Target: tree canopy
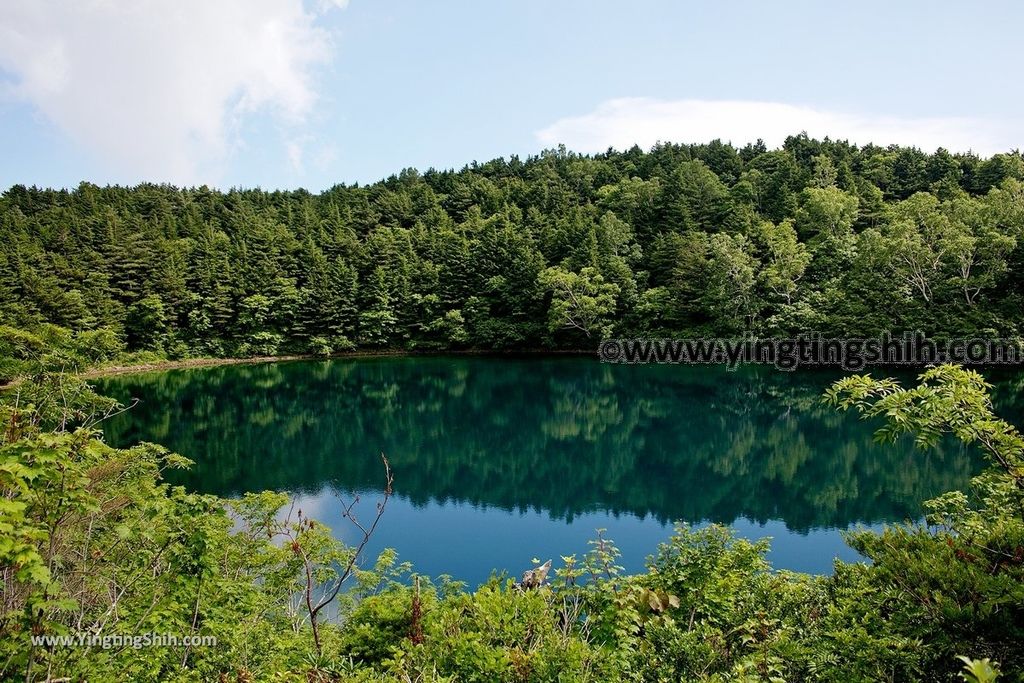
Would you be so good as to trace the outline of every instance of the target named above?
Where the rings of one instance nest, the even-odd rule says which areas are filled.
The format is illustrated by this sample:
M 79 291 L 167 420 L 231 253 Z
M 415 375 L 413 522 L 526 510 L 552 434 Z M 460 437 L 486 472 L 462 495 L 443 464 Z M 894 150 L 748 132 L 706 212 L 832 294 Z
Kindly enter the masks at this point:
M 0 318 L 13 332 L 37 335 L 47 322 L 79 334 L 107 329 L 129 351 L 154 351 L 173 357 L 327 353 L 358 347 L 405 349 L 591 348 L 599 335 L 790 334 L 808 330 L 851 336 L 913 329 L 939 336 L 984 330 L 1012 337 L 1024 328 L 1021 233 L 1024 229 L 1024 159 L 1018 151 L 983 159 L 974 155 L 814 140 L 799 134 L 774 151 L 755 144 L 740 149 L 718 142 L 579 155 L 558 149 L 525 159 L 502 158 L 453 170 L 405 171 L 369 186 L 338 185 L 319 194 L 297 191 L 183 189 L 162 185 L 99 187 L 85 182 L 72 191 L 13 186 L 0 197 Z

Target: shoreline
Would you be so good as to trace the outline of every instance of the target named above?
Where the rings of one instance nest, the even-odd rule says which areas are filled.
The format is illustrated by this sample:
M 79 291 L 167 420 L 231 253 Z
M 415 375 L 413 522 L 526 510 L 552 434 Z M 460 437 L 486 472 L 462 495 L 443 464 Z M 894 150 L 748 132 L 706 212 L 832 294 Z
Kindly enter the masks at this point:
M 108 365 L 90 368 L 77 374 L 81 378 L 87 380 L 123 375 L 236 365 L 252 365 L 272 363 L 320 360 L 337 360 L 351 358 L 419 357 L 444 356 L 543 357 L 574 356 L 599 356 L 595 349 L 529 349 L 421 349 L 417 350 L 393 349 L 354 350 L 327 355 L 305 354 L 290 354 L 274 356 L 233 357 L 223 358 L 208 357 Z M 917 370 L 927 365 L 891 365 L 866 367 L 853 373 L 865 373 L 876 367 L 886 371 Z M 0 385 L 1 393 L 15 388 L 24 381 L 24 376 Z M 831 367 L 810 365 L 801 366 L 800 370 L 827 370 Z M 1007 367 L 1000 365 L 987 366 L 970 366 L 979 370 L 990 369 L 1000 370 Z
M 293 354 L 277 356 L 259 356 L 243 358 L 194 358 L 97 367 L 82 372 L 79 376 L 84 379 L 92 379 L 129 374 L 236 365 L 242 365 L 315 360 L 333 360 L 349 358 L 438 356 L 570 356 L 595 355 L 595 350 L 512 349 L 508 350 L 478 349 L 462 350 L 388 350 L 357 350 L 327 355 L 303 354 Z M 17 384 L 17 380 L 0 388 L 0 390 L 11 388 Z

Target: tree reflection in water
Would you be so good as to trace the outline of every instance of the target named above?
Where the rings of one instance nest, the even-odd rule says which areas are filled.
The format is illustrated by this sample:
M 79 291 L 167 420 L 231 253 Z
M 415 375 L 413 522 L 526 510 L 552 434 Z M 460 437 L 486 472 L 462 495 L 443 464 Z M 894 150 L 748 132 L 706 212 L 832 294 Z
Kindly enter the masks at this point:
M 140 405 L 106 425 L 107 438 L 118 446 L 144 439 L 160 443 L 197 461 L 192 470 L 172 480 L 198 490 L 227 495 L 265 489 L 315 493 L 326 485 L 343 490 L 373 490 L 380 484 L 379 453 L 386 451 L 394 467 L 397 494 L 413 503 L 457 501 L 507 510 L 535 509 L 566 521 L 588 512 L 630 513 L 666 521 L 781 521 L 795 532 L 918 518 L 922 500 L 965 484 L 981 463 L 951 441 L 934 452 L 915 451 L 908 441 L 890 447 L 872 442 L 873 426 L 820 405 L 821 392 L 839 374 L 819 371 L 780 372 L 771 368 L 747 367 L 731 372 L 721 367 L 611 366 L 586 358 L 413 357 L 318 361 L 222 367 L 116 377 L 101 381 L 101 390 L 123 399 L 139 397 Z M 1014 406 L 1023 385 L 1016 375 L 1003 376 L 995 393 L 999 402 Z

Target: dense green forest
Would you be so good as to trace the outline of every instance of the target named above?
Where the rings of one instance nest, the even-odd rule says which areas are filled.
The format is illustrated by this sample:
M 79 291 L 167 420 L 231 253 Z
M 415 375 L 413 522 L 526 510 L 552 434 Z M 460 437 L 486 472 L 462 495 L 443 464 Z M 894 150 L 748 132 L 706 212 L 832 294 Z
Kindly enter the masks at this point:
M 586 156 L 559 149 L 526 159 L 499 159 L 453 171 L 406 171 L 367 187 L 338 185 L 318 195 L 303 191 L 180 189 L 162 185 L 102 188 L 85 182 L 71 192 L 12 186 L 0 200 L 0 355 L 15 360 L 74 332 L 98 359 L 129 349 L 176 357 L 332 353 L 357 347 L 407 349 L 594 348 L 599 335 L 782 334 L 810 331 L 847 335 L 919 329 L 933 336 L 980 333 L 1016 336 L 1024 329 L 1024 158 L 1017 152 L 982 159 L 973 155 L 817 141 L 800 134 L 775 151 L 758 144 L 737 149 L 727 144 L 671 145 Z M 40 327 L 47 322 L 72 332 Z

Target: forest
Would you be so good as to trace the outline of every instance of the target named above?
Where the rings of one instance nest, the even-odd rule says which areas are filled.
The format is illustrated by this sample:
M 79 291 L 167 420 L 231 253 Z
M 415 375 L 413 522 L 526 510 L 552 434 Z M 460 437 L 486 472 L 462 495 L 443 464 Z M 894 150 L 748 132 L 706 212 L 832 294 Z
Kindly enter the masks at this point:
M 978 373 L 949 365 L 924 369 L 911 382 L 855 375 L 836 380 L 822 397 L 793 381 L 767 404 L 756 373 L 736 390 L 737 415 L 683 408 L 680 419 L 750 422 L 793 408 L 817 414 L 853 411 L 872 421 L 881 444 L 910 439 L 942 470 L 907 484 L 856 443 L 825 466 L 824 478 L 876 496 L 911 521 L 845 537 L 864 559 L 819 576 L 772 569 L 767 542 L 742 540 L 726 527 L 678 525 L 638 574 L 624 573 L 614 541 L 598 534 L 589 553 L 556 558 L 542 582 L 497 574 L 479 588 L 417 573 L 391 550 L 372 558 L 334 536 L 325 524 L 290 510 L 286 492 L 194 491 L 178 484 L 191 461 L 155 443 L 114 446 L 103 423 L 126 406 L 96 392 L 78 373 L 106 364 L 171 359 L 337 354 L 354 350 L 593 350 L 604 336 L 868 335 L 916 329 L 929 335 L 1021 337 L 1024 332 L 1024 158 L 1019 151 L 991 156 L 852 144 L 797 135 L 779 149 L 717 142 L 580 156 L 563 149 L 447 170 L 406 171 L 369 186 L 339 185 L 323 192 L 81 185 L 70 191 L 13 186 L 0 197 L 0 385 L 0 561 L 0 680 L 279 681 L 971 681 L 1024 681 L 1024 435 L 994 412 L 990 384 Z M 475 503 L 516 507 L 518 482 L 536 475 L 559 485 L 547 498 L 553 515 L 572 516 L 578 491 L 609 487 L 636 465 L 630 447 L 656 414 L 672 414 L 680 401 L 672 386 L 650 379 L 648 401 L 623 418 L 636 396 L 601 387 L 565 389 L 591 408 L 531 406 L 551 413 L 550 431 L 503 441 L 563 445 L 565 412 L 610 436 L 606 447 L 579 451 L 596 463 L 592 481 L 555 470 L 511 474 L 519 460 L 498 458 L 474 471 L 478 487 L 443 481 L 444 494 Z M 766 466 L 744 477 L 714 472 L 711 456 L 734 445 L 709 423 L 690 463 L 662 466 L 667 475 L 706 481 L 705 509 L 681 499 L 678 514 L 769 517 L 742 489 L 775 472 Z M 530 404 L 529 384 L 483 386 L 480 405 L 459 406 L 447 399 L 455 390 L 429 378 L 400 385 L 424 397 L 388 418 L 398 430 L 412 412 L 466 412 L 482 425 L 498 403 Z M 291 385 L 272 368 L 238 375 L 277 391 L 273 401 L 238 391 L 216 415 L 199 406 L 190 417 L 213 439 L 229 425 L 288 411 Z M 341 372 L 322 406 L 297 420 L 294 441 L 321 436 L 345 447 L 344 419 L 351 404 L 379 405 Z M 357 479 L 381 482 L 385 508 L 394 476 L 416 483 L 448 468 L 443 444 L 428 444 L 359 469 Z M 58 647 L 39 638 L 109 633 L 168 633 L 216 637 L 216 647 Z M 815 518 L 794 520 L 796 529 L 862 518 L 853 502 L 817 483 L 797 479 L 803 496 L 819 503 Z M 606 503 L 617 510 L 646 515 L 652 502 L 626 490 Z M 791 461 L 765 447 L 749 450 L 785 476 L 796 477 Z M 985 464 L 966 492 L 942 491 L 950 477 L 977 472 L 965 451 Z M 174 377 L 139 381 L 155 402 L 172 394 Z M 212 454 L 288 472 L 296 463 L 261 463 L 213 446 Z M 500 431 L 481 427 L 478 452 L 488 453 Z M 185 409 L 166 407 L 166 434 Z M 328 473 L 342 466 L 332 461 L 302 464 Z
M 12 186 L 0 201 L 0 380 L 17 374 L 18 364 L 43 348 L 81 346 L 97 362 L 128 351 L 172 358 L 328 354 L 354 349 L 594 349 L 601 336 L 786 335 L 809 331 L 850 336 L 915 330 L 935 337 L 976 334 L 1014 338 L 1024 329 L 1024 159 L 1018 151 L 987 157 L 902 147 L 858 146 L 799 135 L 772 151 L 759 142 L 739 149 L 719 141 L 581 156 L 558 148 L 527 159 L 503 158 L 446 171 L 409 169 L 368 187 L 339 185 L 316 195 L 303 191 L 180 189 L 169 186 L 100 187 L 86 183 L 71 191 Z

